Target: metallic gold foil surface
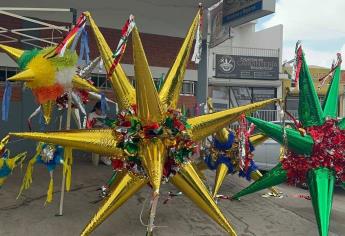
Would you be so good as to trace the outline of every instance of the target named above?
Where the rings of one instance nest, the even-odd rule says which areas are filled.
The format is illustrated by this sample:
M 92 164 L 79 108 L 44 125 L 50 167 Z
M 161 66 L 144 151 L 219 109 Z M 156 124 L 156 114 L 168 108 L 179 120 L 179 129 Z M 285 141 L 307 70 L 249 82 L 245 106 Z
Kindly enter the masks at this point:
M 51 101 L 51 100 L 46 102 L 42 104 L 41 103 L 41 107 L 44 119 L 46 124 L 49 124 L 51 120 L 52 113 L 55 103 L 55 101 Z
M 12 47 L 1 44 L 0 43 L 0 48 L 6 52 L 10 57 L 16 61 L 21 57 L 24 52 L 24 50 L 22 50 Z
M 156 193 L 159 193 L 159 191 L 162 179 L 163 171 L 163 167 L 165 162 L 166 156 L 166 150 L 164 145 L 160 139 L 155 139 L 153 140 L 144 140 L 140 143 L 139 156 L 141 160 L 141 162 L 147 174 L 153 189 Z
M 223 143 L 226 143 L 228 140 L 229 132 L 226 128 L 222 128 L 222 129 L 216 132 L 215 136 L 217 140 Z M 213 101 L 211 97 L 207 97 L 207 101 L 206 101 L 208 109 L 208 113 L 214 113 L 214 110 Z
M 0 176 L 0 188 L 1 188 L 5 181 L 9 176 L 12 172 L 15 167 L 20 164 L 22 164 L 26 157 L 26 152 L 18 154 L 14 157 L 10 158 L 0 158 L 0 172 L 3 167 L 8 168 L 9 168 L 10 172 L 8 174 Z
M 120 155 L 122 152 L 122 150 L 116 147 L 117 143 L 117 137 L 112 129 L 90 129 L 86 130 L 72 130 L 66 131 L 48 132 L 44 133 L 36 132 L 10 133 L 10 136 L 15 136 L 53 144 L 56 144 L 69 147 L 76 149 L 102 154 L 111 155 Z
M 0 150 L 3 150 L 9 141 L 10 137 L 11 136 L 7 135 L 0 141 Z
M 111 186 L 110 192 L 107 198 L 103 202 L 101 206 L 97 212 L 83 230 L 80 236 L 86 236 L 91 234 L 95 229 L 97 227 L 105 220 L 115 211 L 137 192 L 146 184 L 149 182 L 147 178 L 137 176 L 130 172 L 125 170 L 117 173 L 115 180 Z
M 8 81 L 19 82 L 17 81 L 26 82 L 33 81 L 35 76 L 35 74 L 31 69 L 27 69 L 23 71 L 18 73 L 15 75 L 7 79 Z
M 98 88 L 91 84 L 86 80 L 82 78 L 77 75 L 74 75 L 72 79 L 73 87 L 79 89 L 83 89 L 89 91 L 95 92 L 98 93 L 100 92 Z
M 223 143 L 226 143 L 228 140 L 229 132 L 226 128 L 222 128 L 220 131 L 216 132 L 215 136 L 217 140 Z
M 198 175 L 191 163 L 187 163 L 182 165 L 180 169 L 176 175 L 171 178 L 171 183 L 174 185 L 180 190 L 188 197 L 202 210 L 214 220 L 232 236 L 236 236 L 236 233 L 220 210 L 215 202 L 209 193 L 207 188 Z
M 267 105 L 274 103 L 278 101 L 278 99 L 272 99 L 268 100 L 254 103 L 239 107 L 233 108 L 227 110 L 192 118 L 188 119 L 188 122 L 191 126 L 189 133 L 194 141 L 200 140 L 210 135 L 216 131 L 221 129 L 221 128 L 225 127 L 236 120 L 244 113 L 249 113 L 261 108 Z
M 261 144 L 269 138 L 269 137 L 259 133 L 260 134 L 257 134 L 251 135 L 249 139 L 253 146 L 257 146 Z
M 134 67 L 136 83 L 136 103 L 137 107 L 138 115 L 144 125 L 153 122 L 160 122 L 163 117 L 163 111 L 153 79 L 140 38 L 138 31 L 136 27 L 133 28 L 132 35 Z
M 208 168 L 205 162 L 203 161 L 201 161 L 197 163 L 196 162 L 192 162 L 193 167 L 199 176 L 203 181 L 207 181 L 207 179 L 203 172 L 202 171 L 207 169 Z M 203 162 L 206 168 L 203 169 L 203 166 L 202 164 Z M 200 170 L 199 168 L 200 166 Z
M 181 90 L 186 69 L 188 63 L 190 58 L 190 54 L 192 47 L 197 28 L 200 20 L 200 11 L 199 11 L 191 25 L 182 45 L 180 50 L 176 58 L 174 63 L 167 74 L 163 85 L 160 91 L 159 96 L 163 106 L 171 108 L 176 108 Z
M 228 173 L 228 168 L 226 164 L 222 163 L 217 167 L 215 181 L 212 194 L 213 198 L 215 198 L 224 180 Z
M 120 64 L 118 64 L 114 72 L 109 79 L 111 80 L 112 86 L 114 92 L 115 100 L 118 104 L 120 109 L 124 109 L 128 108 L 135 103 L 135 91 L 133 87 L 127 78 Z M 90 25 L 95 37 L 96 42 L 102 58 L 105 67 L 108 72 L 112 64 L 113 60 L 113 54 L 104 37 L 100 31 L 98 27 L 91 16 L 89 12 L 84 12 L 85 16 L 89 19 Z

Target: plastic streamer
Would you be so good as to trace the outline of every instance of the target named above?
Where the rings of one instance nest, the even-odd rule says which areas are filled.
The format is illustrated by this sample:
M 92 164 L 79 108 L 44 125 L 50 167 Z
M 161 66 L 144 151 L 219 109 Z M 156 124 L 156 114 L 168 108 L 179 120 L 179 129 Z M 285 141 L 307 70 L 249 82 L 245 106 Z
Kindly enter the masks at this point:
M 331 70 L 325 75 L 319 79 L 320 85 L 318 86 L 318 90 L 322 89 L 321 88 L 325 83 L 327 79 L 327 78 L 331 77 L 332 78 L 334 72 L 337 67 L 341 65 L 342 61 L 341 54 L 339 53 L 337 53 L 337 61 L 332 63 Z
M 2 105 L 2 120 L 7 122 L 9 114 L 9 110 L 10 102 L 12 94 L 12 88 L 10 82 L 6 80 L 5 84 L 5 88 L 3 96 Z
M 53 178 L 53 173 L 57 166 L 61 164 L 65 166 L 62 154 L 63 156 L 63 150 L 62 146 L 50 145 L 41 142 L 37 143 L 36 152 L 32 159 L 29 161 L 22 183 L 17 199 L 20 197 L 23 191 L 28 189 L 32 183 L 32 176 L 35 163 L 36 164 L 43 164 L 47 169 L 49 173 L 50 179 L 47 192 L 47 196 L 44 206 L 48 203 L 52 202 L 54 189 Z
M 81 14 L 77 20 L 76 25 L 75 25 L 64 39 L 63 41 L 59 43 L 53 51 L 55 53 L 50 57 L 53 57 L 57 55 L 63 56 L 68 44 L 73 40 L 74 36 L 76 36 L 80 29 L 85 27 L 86 20 L 86 16 L 83 14 Z M 51 52 L 50 52 L 45 55 L 50 55 Z
M 106 98 L 104 93 L 101 93 L 101 108 L 102 114 L 107 114 L 105 113 L 109 110 L 109 106 L 108 106 Z
M 34 118 L 36 115 L 40 114 L 41 108 L 41 106 L 38 106 L 35 111 L 31 114 L 27 120 L 29 130 L 32 131 L 32 125 L 31 121 L 33 117 Z
M 134 16 L 132 15 L 130 15 L 128 20 L 126 22 L 121 31 L 121 37 L 117 47 L 113 55 L 114 60 L 109 70 L 107 78 L 108 77 L 110 77 L 113 73 L 116 67 L 120 61 L 125 51 L 129 35 L 135 26 Z
M 70 48 L 71 51 L 75 51 L 76 47 L 82 33 L 82 30 L 78 30 L 77 34 L 76 35 Z
M 45 119 L 44 121 L 44 116 L 42 110 L 41 108 L 41 110 L 38 121 L 40 127 L 40 131 L 45 131 L 47 125 L 46 124 Z
M 89 55 L 90 53 L 90 51 L 88 43 L 88 36 L 87 32 L 84 27 L 81 32 L 81 41 L 79 55 L 79 59 L 78 63 L 79 65 L 82 64 L 82 61 L 84 57 L 84 53 L 85 53 L 85 57 L 86 65 L 88 65 L 90 61 Z
M 199 4 L 200 11 L 199 16 L 200 18 L 196 34 L 196 40 L 194 48 L 194 51 L 192 56 L 192 60 L 195 64 L 199 64 L 201 58 L 202 48 L 202 44 L 203 20 L 203 9 L 202 4 Z
M 301 41 L 297 41 L 296 43 L 295 50 L 295 56 L 293 68 L 293 74 L 292 72 L 294 83 L 295 81 L 296 86 L 298 86 L 298 84 L 299 76 L 302 64 L 302 54 Z

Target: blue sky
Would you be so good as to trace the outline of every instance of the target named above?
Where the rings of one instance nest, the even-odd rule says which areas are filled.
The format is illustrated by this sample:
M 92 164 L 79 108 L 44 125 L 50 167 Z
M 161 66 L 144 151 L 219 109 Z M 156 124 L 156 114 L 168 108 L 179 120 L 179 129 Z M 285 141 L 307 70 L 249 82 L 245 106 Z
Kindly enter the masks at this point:
M 345 60 L 345 0 L 334 0 L 330 1 L 318 0 L 277 0 L 276 11 L 274 14 L 259 19 L 257 29 L 262 29 L 279 24 L 283 24 L 284 29 L 283 56 L 283 60 L 288 60 L 293 58 L 295 44 L 297 40 L 302 40 L 302 44 L 309 64 L 329 67 L 337 52 L 341 52 Z

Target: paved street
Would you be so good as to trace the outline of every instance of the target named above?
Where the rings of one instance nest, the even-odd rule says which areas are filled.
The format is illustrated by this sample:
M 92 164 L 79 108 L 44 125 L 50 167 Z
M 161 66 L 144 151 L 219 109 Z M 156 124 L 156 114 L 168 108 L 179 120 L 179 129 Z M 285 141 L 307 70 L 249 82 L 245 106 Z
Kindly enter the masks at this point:
M 33 183 L 31 189 L 25 192 L 19 200 L 16 199 L 23 173 L 18 168 L 0 191 L 0 236 L 15 236 L 19 235 L 32 236 L 71 236 L 78 235 L 84 226 L 97 209 L 99 204 L 90 203 L 97 198 L 96 188 L 104 183 L 111 174 L 111 169 L 105 166 L 93 167 L 89 158 L 76 158 L 72 174 L 72 191 L 66 194 L 64 216 L 60 217 L 54 216 L 58 209 L 59 197 L 59 192 L 54 193 L 54 202 L 44 208 L 45 195 L 50 176 L 42 166 L 35 166 Z M 284 199 L 270 199 L 262 198 L 259 193 L 245 197 L 239 202 L 232 202 L 228 200 L 221 200 L 219 205 L 240 236 L 262 236 L 267 235 L 292 236 L 309 236 L 318 235 L 312 208 L 311 201 L 294 196 L 300 194 L 308 195 L 307 191 L 284 185 L 279 186 L 285 194 Z M 171 185 L 163 185 L 161 200 L 157 211 L 156 222 L 157 227 L 155 235 L 163 236 L 188 235 L 226 235 L 220 228 L 197 208 L 184 196 L 175 197 L 165 205 L 161 203 L 166 199 L 168 191 L 176 191 Z M 141 210 L 146 202 L 143 218 L 146 219 L 148 202 L 144 200 L 149 197 L 149 188 L 147 187 L 136 195 L 124 205 L 92 234 L 96 236 L 125 235 L 145 235 L 145 227 L 141 225 L 139 218 Z M 345 236 L 345 191 L 338 188 L 335 193 L 330 230 L 330 235 Z M 235 176 L 228 176 L 220 192 L 231 195 L 249 183 Z M 61 173 L 59 169 L 55 174 L 55 191 L 59 190 Z M 212 183 L 213 173 L 207 172 L 210 182 Z

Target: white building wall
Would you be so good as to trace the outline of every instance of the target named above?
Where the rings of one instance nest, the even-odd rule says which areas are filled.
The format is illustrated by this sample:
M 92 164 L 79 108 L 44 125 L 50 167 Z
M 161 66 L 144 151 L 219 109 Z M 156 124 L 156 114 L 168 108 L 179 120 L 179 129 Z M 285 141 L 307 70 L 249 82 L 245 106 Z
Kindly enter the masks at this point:
M 243 55 L 248 55 L 235 52 L 234 48 L 239 47 L 248 48 L 250 54 L 252 48 L 254 55 L 248 54 L 252 56 L 268 56 L 264 54 L 268 52 L 261 52 L 260 49 L 279 50 L 279 65 L 283 64 L 282 63 L 283 33 L 283 25 L 279 25 L 258 31 L 255 31 L 256 20 L 232 29 L 231 34 L 232 38 L 227 40 L 213 48 L 209 49 L 208 66 L 208 73 L 209 85 L 213 85 L 219 87 L 225 86 L 248 87 L 257 87 L 276 88 L 278 98 L 282 97 L 282 84 L 281 80 L 259 80 L 237 79 L 215 78 L 215 55 L 219 54 L 232 55 L 230 54 Z M 280 74 L 279 79 L 285 78 L 284 74 Z M 278 71 L 282 72 L 281 65 Z M 263 53 L 263 55 L 259 54 Z
M 209 79 L 215 75 L 215 54 L 232 54 L 232 47 L 258 48 L 259 49 L 279 49 L 279 64 L 282 64 L 283 33 L 283 25 L 279 25 L 259 31 L 255 31 L 255 26 L 256 22 L 254 21 L 232 29 L 233 37 L 225 41 L 221 44 L 215 47 L 210 49 L 209 54 L 209 58 L 208 75 Z M 281 73 L 281 66 L 280 68 L 279 68 Z

